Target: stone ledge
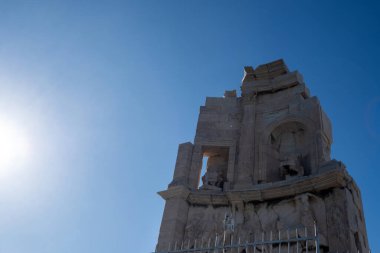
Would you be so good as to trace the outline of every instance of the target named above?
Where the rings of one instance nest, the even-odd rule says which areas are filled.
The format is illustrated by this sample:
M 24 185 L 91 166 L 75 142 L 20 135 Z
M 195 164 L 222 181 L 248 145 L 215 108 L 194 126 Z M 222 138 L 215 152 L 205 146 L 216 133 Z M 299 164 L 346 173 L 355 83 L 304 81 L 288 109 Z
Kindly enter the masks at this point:
M 158 193 L 162 198 L 166 200 L 174 198 L 178 198 L 187 199 L 190 193 L 190 191 L 187 187 L 180 185 L 178 186 L 173 186 L 166 190 L 158 192 Z
M 228 205 L 234 202 L 252 202 L 256 201 L 260 202 L 280 198 L 285 198 L 308 192 L 318 192 L 337 187 L 346 187 L 348 183 L 353 183 L 355 187 L 354 181 L 349 175 L 344 167 L 337 167 L 337 168 L 325 170 L 325 171 L 315 175 L 301 177 L 290 180 L 276 182 L 251 186 L 250 188 L 235 190 L 230 190 L 225 192 L 209 190 L 191 190 L 185 186 L 181 185 L 171 187 L 166 190 L 158 192 L 161 197 L 166 200 L 174 198 L 178 198 L 186 200 L 191 204 L 198 205 Z

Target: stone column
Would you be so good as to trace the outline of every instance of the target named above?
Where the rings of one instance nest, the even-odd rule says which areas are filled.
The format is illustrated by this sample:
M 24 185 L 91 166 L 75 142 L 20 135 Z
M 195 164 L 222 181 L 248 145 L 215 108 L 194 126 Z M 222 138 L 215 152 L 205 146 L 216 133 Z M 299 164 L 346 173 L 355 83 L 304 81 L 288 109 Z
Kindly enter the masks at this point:
M 202 167 L 203 154 L 202 147 L 201 145 L 197 144 L 196 144 L 193 149 L 192 159 L 191 164 L 191 168 L 189 173 L 188 180 L 189 184 L 188 184 L 191 189 L 197 189 L 199 185 L 200 175 Z
M 189 142 L 187 142 L 179 145 L 175 169 L 172 182 L 168 186 L 171 187 L 179 185 L 187 185 L 188 183 L 188 176 L 190 171 L 191 165 L 192 156 L 193 148 L 193 144 Z
M 237 182 L 234 183 L 235 186 L 244 188 L 244 187 L 252 185 L 252 177 L 254 165 L 254 138 L 255 116 L 255 107 L 253 103 L 248 104 L 244 105 L 243 118 L 240 137 L 239 146 L 238 171 Z

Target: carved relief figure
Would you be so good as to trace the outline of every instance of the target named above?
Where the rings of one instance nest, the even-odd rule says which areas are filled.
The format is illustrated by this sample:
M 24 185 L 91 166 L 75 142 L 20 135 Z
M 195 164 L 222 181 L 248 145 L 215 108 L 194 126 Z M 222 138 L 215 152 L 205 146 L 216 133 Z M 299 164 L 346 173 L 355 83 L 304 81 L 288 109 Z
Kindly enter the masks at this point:
M 303 154 L 304 150 L 305 136 L 305 132 L 304 128 L 301 123 L 293 122 L 289 122 L 291 123 L 286 123 L 278 127 L 271 135 L 271 140 L 275 150 L 278 154 L 280 167 L 280 173 L 282 178 L 287 179 L 294 176 L 304 176 L 304 168 L 302 164 Z

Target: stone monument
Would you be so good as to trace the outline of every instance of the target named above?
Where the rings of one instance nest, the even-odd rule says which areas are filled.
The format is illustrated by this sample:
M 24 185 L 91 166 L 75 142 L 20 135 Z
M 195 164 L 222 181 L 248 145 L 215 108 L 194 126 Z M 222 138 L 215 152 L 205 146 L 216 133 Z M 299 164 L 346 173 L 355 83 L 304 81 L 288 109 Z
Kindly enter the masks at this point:
M 289 71 L 282 59 L 256 67 L 245 67 L 240 98 L 235 91 L 226 91 L 223 97 L 207 97 L 205 105 L 201 106 L 194 143 L 187 142 L 179 145 L 173 180 L 166 189 L 158 194 L 166 200 L 156 251 L 167 252 L 171 245 L 189 243 L 188 247 L 194 249 L 194 243 L 225 233 L 226 219 L 233 228 L 228 231 L 229 239 L 236 238 L 243 241 L 247 241 L 256 236 L 256 232 L 267 235 L 273 231 L 284 231 L 299 227 L 312 227 L 315 223 L 318 230 L 319 252 L 369 252 L 369 248 L 361 199 L 360 190 L 348 173 L 343 163 L 330 158 L 330 147 L 333 141 L 331 124 L 329 119 L 323 110 L 317 97 L 311 96 L 301 74 L 296 71 Z

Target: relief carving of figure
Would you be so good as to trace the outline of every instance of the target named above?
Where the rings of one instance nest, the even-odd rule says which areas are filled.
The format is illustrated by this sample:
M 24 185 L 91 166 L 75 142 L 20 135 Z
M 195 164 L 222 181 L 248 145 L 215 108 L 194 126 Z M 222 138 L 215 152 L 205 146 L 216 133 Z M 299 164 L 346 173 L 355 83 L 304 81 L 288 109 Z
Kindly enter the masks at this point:
M 280 170 L 281 177 L 285 179 L 296 176 L 304 176 L 304 168 L 302 164 L 303 155 L 302 154 L 302 147 L 304 140 L 304 129 L 296 125 L 288 125 L 288 124 L 280 128 L 275 136 L 272 135 L 272 142 L 275 146 L 275 148 L 279 154 Z

